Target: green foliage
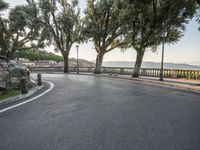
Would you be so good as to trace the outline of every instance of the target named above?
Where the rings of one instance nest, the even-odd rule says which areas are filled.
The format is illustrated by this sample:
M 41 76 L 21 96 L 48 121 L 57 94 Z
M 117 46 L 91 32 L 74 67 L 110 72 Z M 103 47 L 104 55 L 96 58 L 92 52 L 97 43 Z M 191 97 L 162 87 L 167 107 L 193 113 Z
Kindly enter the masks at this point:
M 0 100 L 4 100 L 9 98 L 14 97 L 20 94 L 20 92 L 19 91 L 9 90 L 11 91 L 6 91 L 4 94 L 0 95 Z
M 36 50 L 23 50 L 18 53 L 18 56 L 21 58 L 25 58 L 30 60 L 31 61 L 48 60 L 52 60 L 57 62 L 61 62 L 64 61 L 63 57 L 61 56 L 55 55 L 55 54 L 44 51 Z M 79 59 L 79 66 L 82 67 L 88 67 L 93 66 L 95 65 L 91 62 L 83 59 Z M 76 65 L 77 59 L 73 58 L 70 58 L 69 61 L 72 64 L 71 67 L 76 67 Z
M 196 20 L 200 25 L 200 0 L 197 0 L 198 6 L 197 18 Z M 200 32 L 200 28 L 199 26 L 199 30 Z
M 124 23 L 120 20 L 122 12 L 121 7 L 121 1 L 119 0 L 88 0 L 87 3 L 87 8 L 85 11 L 86 17 L 85 15 L 83 26 L 83 34 L 85 35 L 85 39 L 88 40 L 92 40 L 94 43 L 97 53 L 106 53 L 118 47 L 122 47 L 127 44 L 126 43 L 123 38 L 122 35 L 124 34 L 125 28 Z
M 6 55 L 8 59 L 12 59 L 15 55 L 16 51 L 19 51 L 24 49 L 35 48 L 40 48 L 44 47 L 44 39 L 41 38 L 41 31 L 43 26 L 39 23 L 38 12 L 35 6 L 35 2 L 27 0 L 28 1 L 28 5 L 20 5 L 13 8 L 9 10 L 9 16 L 7 17 L 0 16 L 0 25 L 1 23 L 0 30 L 0 55 Z M 8 7 L 4 4 L 3 6 L 3 1 L 1 0 L 0 3 L 1 10 L 3 10 L 3 8 L 7 8 Z
M 25 51 L 20 51 L 18 54 L 19 57 L 22 58 L 26 58 L 30 60 L 30 61 L 41 60 L 52 60 L 58 62 L 59 62 L 63 61 L 63 57 L 56 55 L 55 54 L 44 51 L 36 50 L 23 50 Z
M 17 6 L 9 10 L 9 17 L 2 16 L 0 13 L 0 55 L 5 55 L 10 59 L 15 56 L 16 51 L 19 51 L 19 55 L 25 55 L 31 60 L 52 60 L 61 61 L 61 57 L 47 54 L 40 51 L 34 52 L 26 49 L 34 49 L 43 48 L 44 46 L 53 44 L 57 50 L 61 52 L 65 65 L 66 73 L 68 66 L 68 59 L 69 53 L 73 44 L 85 41 L 92 41 L 98 54 L 96 63 L 101 65 L 104 54 L 117 48 L 125 49 L 131 46 L 137 51 L 142 51 L 142 53 L 138 53 L 138 55 L 143 55 L 136 61 L 137 67 L 140 67 L 145 50 L 150 49 L 156 51 L 157 47 L 164 41 L 166 43 L 175 43 L 182 37 L 186 27 L 186 25 L 194 15 L 200 4 L 200 0 L 115 0 L 88 0 L 83 21 L 80 18 L 80 10 L 78 6 L 78 0 L 71 0 L 70 2 L 66 0 L 38 0 L 37 3 L 32 0 L 27 0 L 27 5 Z M 10 6 L 4 0 L 0 0 L 0 11 L 5 11 Z M 164 37 L 162 33 L 166 33 Z
M 122 21 L 126 23 L 128 28 L 127 33 L 125 37 L 126 41 L 128 41 L 137 52 L 136 61 L 134 71 L 132 77 L 138 77 L 144 54 L 147 49 L 149 49 L 155 52 L 157 48 L 162 42 L 169 43 L 175 43 L 182 37 L 186 27 L 186 25 L 196 12 L 197 6 L 195 0 L 189 0 L 191 1 L 185 0 L 133 0 L 135 1 L 128 0 L 124 0 L 123 7 L 124 13 Z
M 68 60 L 69 52 L 71 48 L 74 43 L 79 43 L 81 40 L 81 35 L 80 33 L 81 29 L 80 10 L 78 6 L 78 0 L 72 0 L 70 4 L 67 0 L 59 0 L 61 1 L 54 0 L 48 1 L 50 0 L 39 0 L 39 5 L 38 10 L 39 8 L 41 16 L 41 21 L 42 23 L 45 27 L 44 33 L 46 34 L 46 39 L 48 40 L 49 44 L 53 44 L 56 48 L 56 49 L 60 51 L 64 59 L 65 64 L 64 71 L 64 72 L 68 72 Z
M 127 3 L 124 3 L 124 8 L 126 12 L 124 19 L 128 20 L 127 22 L 129 28 L 127 34 L 127 39 L 132 45 L 136 50 L 144 50 L 148 48 L 152 49 L 159 45 L 163 40 L 167 43 L 174 43 L 178 41 L 182 36 L 185 29 L 185 26 L 191 18 L 192 18 L 196 11 L 196 4 L 195 0 L 187 1 L 189 0 L 155 0 L 143 1 L 137 0 L 131 3 L 130 0 L 126 0 Z M 167 33 L 163 39 L 162 37 L 162 33 Z
M 9 6 L 10 5 L 3 0 L 0 0 L 0 11 L 2 11 L 8 8 Z
M 40 0 L 39 3 L 39 8 L 43 25 L 46 27 L 46 31 L 44 32 L 48 33 L 49 38 L 47 37 L 50 42 L 50 43 L 54 44 L 57 49 L 61 51 L 62 54 L 69 53 L 69 49 L 70 50 L 73 43 L 81 41 L 80 40 L 80 11 L 78 6 L 78 2 L 77 0 L 73 0 L 71 5 L 65 0 L 58 1 L 54 0 L 51 1 L 47 0 Z
M 85 11 L 86 16 L 84 17 L 83 24 L 83 33 L 85 36 L 85 40 L 88 41 L 92 41 L 94 44 L 96 52 L 97 52 L 96 65 L 94 73 L 100 73 L 104 54 L 113 50 L 117 48 L 126 48 L 127 46 L 127 41 L 123 38 L 123 34 L 125 34 L 126 29 L 125 31 L 126 26 L 125 23 L 120 20 L 123 16 L 121 15 L 123 10 L 122 11 L 121 6 L 122 2 L 119 0 L 88 0 L 87 3 L 87 8 Z

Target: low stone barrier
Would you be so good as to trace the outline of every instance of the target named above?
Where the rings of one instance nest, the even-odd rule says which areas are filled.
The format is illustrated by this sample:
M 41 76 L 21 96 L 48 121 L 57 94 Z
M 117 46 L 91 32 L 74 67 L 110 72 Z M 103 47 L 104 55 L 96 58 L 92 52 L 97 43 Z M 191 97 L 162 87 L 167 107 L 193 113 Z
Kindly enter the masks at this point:
M 187 79 L 200 80 L 200 70 L 189 70 L 171 69 L 164 69 L 163 72 L 163 77 L 168 78 L 182 78 Z M 133 71 L 133 68 L 125 67 L 124 68 L 118 67 L 102 67 L 102 73 L 116 73 L 126 75 L 131 75 Z M 30 67 L 30 70 L 34 72 L 44 72 L 48 73 L 63 72 L 65 68 L 61 67 Z M 140 70 L 140 74 L 141 76 L 158 77 L 160 76 L 160 69 L 152 68 L 141 68 Z M 90 73 L 94 72 L 94 67 L 79 67 L 79 71 L 82 72 L 86 72 Z M 76 72 L 78 68 L 74 67 L 69 67 L 69 72 Z

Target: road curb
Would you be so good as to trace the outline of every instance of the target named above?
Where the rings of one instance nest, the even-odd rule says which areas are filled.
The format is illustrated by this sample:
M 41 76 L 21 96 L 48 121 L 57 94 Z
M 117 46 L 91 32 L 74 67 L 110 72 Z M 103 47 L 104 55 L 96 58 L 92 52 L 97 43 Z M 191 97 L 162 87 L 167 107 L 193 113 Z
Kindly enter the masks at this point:
M 0 105 L 2 105 L 12 103 L 17 101 L 21 101 L 19 100 L 29 97 L 37 92 L 43 88 L 43 84 L 42 86 L 37 86 L 33 88 L 26 94 L 21 94 L 17 96 L 10 98 L 0 101 Z
M 161 81 L 154 81 L 150 80 L 146 79 L 148 80 L 142 79 L 133 79 L 131 80 L 141 82 L 145 83 L 143 82 L 149 83 L 148 85 L 160 86 L 165 87 L 169 87 L 178 89 L 190 91 L 200 93 L 200 86 L 188 85 L 189 84 L 176 83 Z

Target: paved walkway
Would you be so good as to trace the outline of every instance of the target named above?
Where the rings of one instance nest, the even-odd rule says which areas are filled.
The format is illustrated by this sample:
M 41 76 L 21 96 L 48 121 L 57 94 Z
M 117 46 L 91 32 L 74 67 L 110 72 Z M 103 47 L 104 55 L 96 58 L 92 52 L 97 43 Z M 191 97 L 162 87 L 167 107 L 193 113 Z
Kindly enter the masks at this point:
M 164 78 L 164 81 L 159 81 L 159 77 L 155 77 L 141 76 L 138 78 L 132 78 L 131 75 L 127 75 L 113 74 L 105 74 L 107 73 L 99 74 L 95 74 L 95 75 L 91 73 L 85 73 L 81 72 L 80 74 L 85 75 L 99 76 L 104 77 L 110 77 L 124 79 L 137 81 L 141 83 L 152 84 L 152 85 L 165 86 L 172 87 L 180 89 L 193 91 L 196 92 L 200 92 L 200 80 L 192 80 L 180 79 L 176 79 Z

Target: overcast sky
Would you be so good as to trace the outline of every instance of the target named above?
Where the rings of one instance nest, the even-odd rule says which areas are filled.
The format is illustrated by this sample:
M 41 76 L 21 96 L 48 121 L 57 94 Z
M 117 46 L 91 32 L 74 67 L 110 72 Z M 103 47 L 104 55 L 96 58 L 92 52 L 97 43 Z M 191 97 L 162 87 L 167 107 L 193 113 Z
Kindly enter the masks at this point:
M 184 63 L 186 63 L 199 62 L 200 65 L 200 33 L 198 30 L 198 28 L 200 25 L 195 22 L 195 18 L 194 20 L 190 22 L 187 27 L 187 31 L 185 33 L 183 38 L 177 43 L 173 45 L 165 45 L 165 59 L 164 57 L 165 62 Z M 136 53 L 134 49 L 130 49 L 122 53 L 120 50 L 116 50 L 112 51 L 111 52 L 106 54 L 104 58 L 104 61 L 135 61 Z M 96 59 L 96 53 L 92 44 L 93 43 L 88 43 L 86 44 L 80 45 L 79 52 L 80 59 L 81 58 L 86 59 L 91 61 Z M 144 61 L 149 61 L 160 62 L 161 58 L 161 45 L 156 53 L 148 52 L 147 51 L 144 57 Z M 26 4 L 26 0 L 6 0 L 10 5 L 10 7 L 21 4 Z M 79 0 L 79 4 L 82 11 L 83 11 L 86 6 L 86 0 Z M 74 45 L 70 53 L 70 57 L 76 57 L 76 51 L 75 46 L 77 45 Z M 48 50 L 53 52 L 53 48 L 47 48 Z

